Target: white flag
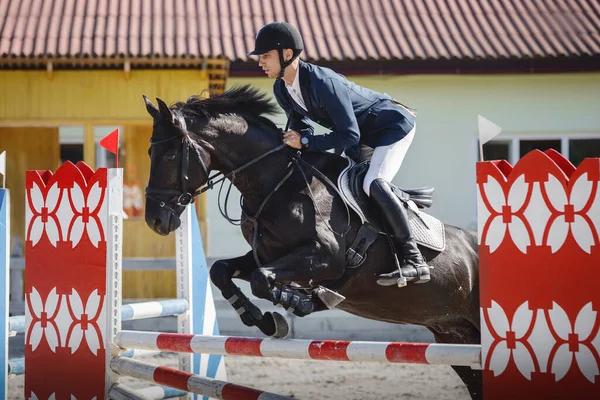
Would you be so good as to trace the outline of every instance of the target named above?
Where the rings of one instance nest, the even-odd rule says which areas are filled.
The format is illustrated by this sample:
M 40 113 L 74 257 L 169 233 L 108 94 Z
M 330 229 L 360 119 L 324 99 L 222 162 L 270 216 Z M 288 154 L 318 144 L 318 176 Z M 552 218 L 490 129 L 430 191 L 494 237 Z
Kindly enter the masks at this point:
M 484 144 L 491 140 L 499 134 L 501 133 L 502 129 L 498 126 L 482 116 L 478 114 L 478 126 L 480 146 Z
M 5 151 L 0 154 L 0 174 L 4 175 L 5 174 L 6 156 L 6 151 Z

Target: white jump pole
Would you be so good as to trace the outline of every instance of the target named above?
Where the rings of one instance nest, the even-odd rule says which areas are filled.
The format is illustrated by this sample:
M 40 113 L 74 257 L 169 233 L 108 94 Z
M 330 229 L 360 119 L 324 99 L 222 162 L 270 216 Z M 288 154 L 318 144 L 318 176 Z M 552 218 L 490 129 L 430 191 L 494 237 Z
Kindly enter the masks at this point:
M 0 399 L 7 399 L 8 352 L 9 348 L 8 345 L 9 329 L 8 325 L 9 319 L 9 276 L 10 254 L 10 194 L 8 190 L 4 188 L 0 188 L 0 297 L 0 331 L 2 335 L 0 353 Z

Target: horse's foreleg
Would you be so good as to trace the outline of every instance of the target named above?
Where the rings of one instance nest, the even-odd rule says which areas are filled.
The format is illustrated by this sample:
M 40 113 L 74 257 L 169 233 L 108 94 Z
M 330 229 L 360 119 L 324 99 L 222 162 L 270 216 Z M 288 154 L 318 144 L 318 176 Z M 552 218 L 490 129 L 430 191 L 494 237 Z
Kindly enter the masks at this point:
M 314 299 L 310 296 L 299 292 L 290 287 L 275 287 L 275 282 L 300 282 L 319 281 L 338 278 L 343 274 L 344 268 L 343 263 L 335 262 L 333 256 L 327 254 L 319 243 L 315 241 L 297 248 L 290 253 L 271 263 L 265 265 L 253 271 L 251 277 L 251 287 L 255 296 L 267 299 L 283 306 L 286 310 L 290 310 L 296 315 L 301 317 L 323 309 L 323 303 L 318 299 Z
M 435 329 L 427 327 L 434 335 L 436 342 L 441 343 L 464 344 L 481 344 L 481 338 L 479 329 L 469 321 L 463 319 L 459 321 L 455 321 L 449 326 L 438 325 Z M 473 400 L 479 400 L 483 397 L 482 390 L 482 371 L 466 366 L 452 366 L 456 373 L 465 384 L 470 395 Z
M 251 274 L 257 267 L 251 252 L 243 256 L 231 259 L 215 261 L 212 266 L 210 272 L 211 280 L 220 290 L 223 296 L 232 306 L 240 316 L 243 323 L 247 326 L 256 326 L 265 334 L 271 336 L 286 336 L 288 331 L 287 326 L 281 326 L 281 321 L 283 317 L 269 313 L 263 314 L 261 310 L 251 302 L 238 286 L 233 283 L 232 278 L 234 277 L 245 280 L 250 281 Z

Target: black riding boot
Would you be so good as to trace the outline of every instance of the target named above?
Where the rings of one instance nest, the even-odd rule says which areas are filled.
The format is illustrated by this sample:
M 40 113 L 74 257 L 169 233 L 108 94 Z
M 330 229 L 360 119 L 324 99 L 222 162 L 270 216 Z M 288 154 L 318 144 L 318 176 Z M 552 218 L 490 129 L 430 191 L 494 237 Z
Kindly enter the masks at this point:
M 378 207 L 384 221 L 387 225 L 395 239 L 396 244 L 400 259 L 400 265 L 401 269 L 390 273 L 380 275 L 377 283 L 383 286 L 389 286 L 399 284 L 402 280 L 402 269 L 412 272 L 416 270 L 415 283 L 427 283 L 430 279 L 430 267 L 426 264 L 420 251 L 411 233 L 409 224 L 407 211 L 402 203 L 396 196 L 389 185 L 385 180 L 378 178 L 371 183 L 370 188 L 370 198 Z

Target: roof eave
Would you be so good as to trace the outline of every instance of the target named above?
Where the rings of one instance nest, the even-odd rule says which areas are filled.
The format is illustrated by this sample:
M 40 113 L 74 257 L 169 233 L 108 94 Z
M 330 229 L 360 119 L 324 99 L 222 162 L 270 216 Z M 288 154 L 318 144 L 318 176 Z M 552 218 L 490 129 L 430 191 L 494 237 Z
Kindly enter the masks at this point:
M 339 73 L 351 75 L 393 75 L 416 74 L 514 74 L 537 73 L 555 73 L 600 71 L 600 54 L 598 55 L 574 57 L 514 58 L 458 59 L 415 59 L 363 60 L 365 59 L 319 61 L 307 60 L 322 66 L 329 67 Z M 253 63 L 238 60 L 230 63 L 230 76 L 262 76 L 262 71 Z

